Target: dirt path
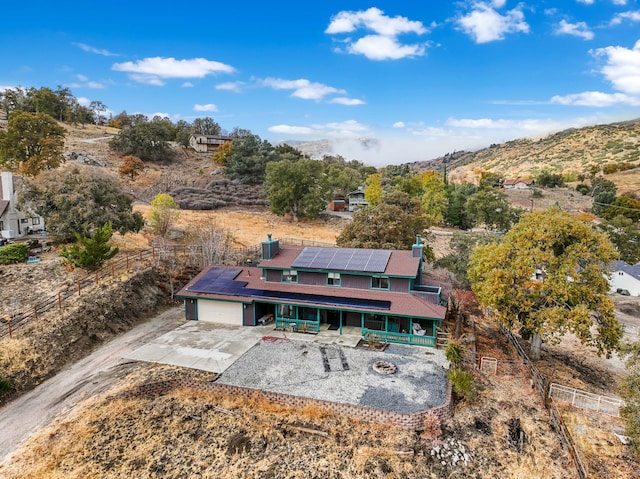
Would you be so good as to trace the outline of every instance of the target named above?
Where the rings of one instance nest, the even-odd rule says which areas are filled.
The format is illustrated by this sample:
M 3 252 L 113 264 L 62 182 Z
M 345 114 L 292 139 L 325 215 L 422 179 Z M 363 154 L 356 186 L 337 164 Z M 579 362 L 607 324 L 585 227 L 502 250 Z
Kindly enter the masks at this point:
M 124 356 L 147 342 L 182 324 L 183 311 L 180 306 L 165 311 L 137 326 L 133 329 L 107 343 L 83 359 L 65 369 L 33 390 L 4 406 L 0 411 L 0 457 L 3 461 L 26 439 L 37 429 L 47 424 L 63 411 L 68 410 L 85 397 L 106 390 L 118 378 L 134 367 L 136 363 L 122 359 Z

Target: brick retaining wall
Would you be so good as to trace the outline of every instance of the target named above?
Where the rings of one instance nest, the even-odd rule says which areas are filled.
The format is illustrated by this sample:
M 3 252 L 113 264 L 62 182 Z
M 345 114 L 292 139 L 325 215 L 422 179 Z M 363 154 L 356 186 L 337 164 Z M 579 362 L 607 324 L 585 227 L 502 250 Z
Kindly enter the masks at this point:
M 224 384 L 186 379 L 173 379 L 169 380 L 144 384 L 122 392 L 114 397 L 118 399 L 129 399 L 166 394 L 175 389 L 184 389 L 212 393 L 217 392 L 245 398 L 260 398 L 279 405 L 300 410 L 311 406 L 329 410 L 337 415 L 346 416 L 367 422 L 390 423 L 402 429 L 422 431 L 427 417 L 434 416 L 442 423 L 452 416 L 453 410 L 452 393 L 451 384 L 448 388 L 445 403 L 437 407 L 413 413 L 402 413 L 377 409 L 355 405 L 321 400 Z

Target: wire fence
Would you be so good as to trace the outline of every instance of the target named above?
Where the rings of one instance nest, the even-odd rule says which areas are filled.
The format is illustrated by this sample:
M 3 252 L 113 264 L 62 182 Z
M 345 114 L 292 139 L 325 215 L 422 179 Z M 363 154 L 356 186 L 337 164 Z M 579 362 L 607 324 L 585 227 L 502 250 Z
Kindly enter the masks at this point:
M 519 342 L 513 333 L 502 325 L 500 325 L 500 330 L 514 348 L 528 372 L 531 378 L 531 383 L 533 387 L 537 389 L 539 394 L 542 399 L 545 406 L 549 411 L 552 422 L 556 431 L 558 431 L 562 440 L 567 447 L 573 459 L 577 474 L 580 479 L 588 479 L 589 475 L 588 470 L 580 454 L 567 426 L 549 394 L 550 385 L 547 379 L 531 361 L 522 348 Z
M 618 398 L 600 395 L 554 383 L 549 386 L 549 396 L 555 400 L 562 401 L 578 408 L 590 410 L 616 417 L 620 417 L 620 407 L 624 405 L 624 401 Z

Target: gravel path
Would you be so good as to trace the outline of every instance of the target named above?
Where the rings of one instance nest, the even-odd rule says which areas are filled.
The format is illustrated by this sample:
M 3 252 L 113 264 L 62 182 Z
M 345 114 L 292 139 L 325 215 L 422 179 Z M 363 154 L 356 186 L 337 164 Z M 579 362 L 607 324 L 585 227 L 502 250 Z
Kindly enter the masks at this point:
M 383 353 L 335 345 L 328 345 L 290 340 L 264 341 L 259 342 L 242 356 L 219 377 L 217 381 L 226 384 L 253 388 L 329 401 L 340 402 L 404 413 L 413 413 L 441 405 L 445 402 L 447 387 L 446 370 L 447 362 L 442 351 L 421 347 L 411 347 L 399 345 L 389 345 Z M 397 372 L 387 375 L 382 375 L 372 369 L 374 362 L 383 360 L 397 365 Z

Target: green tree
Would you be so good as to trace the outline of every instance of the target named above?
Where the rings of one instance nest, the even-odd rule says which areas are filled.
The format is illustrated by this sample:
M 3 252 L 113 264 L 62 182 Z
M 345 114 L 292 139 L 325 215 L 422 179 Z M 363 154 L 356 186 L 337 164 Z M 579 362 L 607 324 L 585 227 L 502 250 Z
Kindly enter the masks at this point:
M 143 161 L 167 161 L 173 158 L 173 153 L 168 142 L 171 138 L 171 131 L 168 130 L 165 124 L 159 121 L 155 122 L 151 122 L 144 120 L 135 122 L 131 126 L 123 128 L 115 137 L 110 140 L 109 146 L 112 150 L 124 156 L 129 155 L 135 156 L 139 158 Z
M 193 121 L 192 126 L 192 133 L 196 133 L 204 135 L 215 135 L 213 136 L 221 135 L 222 129 L 220 125 L 210 117 L 206 117 L 204 118 L 197 118 Z
M 620 354 L 625 360 L 626 369 L 625 374 L 618 387 L 618 391 L 625 403 L 620 409 L 621 416 L 625 423 L 626 434 L 630 440 L 631 451 L 636 458 L 640 459 L 640 342 L 624 343 L 621 348 Z
M 459 185 L 448 185 L 446 189 L 447 199 L 447 204 L 444 215 L 444 220 L 446 224 L 465 230 L 471 229 L 473 224 L 467 213 L 465 205 L 468 198 L 472 195 L 477 192 L 477 187 L 471 183 L 463 183 Z
M 609 207 L 603 207 L 600 216 L 606 219 L 610 219 L 619 216 L 624 216 L 637 223 L 640 219 L 640 200 L 632 193 L 626 193 L 617 197 L 616 197 Z
M 435 267 L 445 268 L 453 274 L 458 288 L 466 290 L 471 288 L 468 272 L 470 258 L 474 250 L 477 246 L 499 241 L 498 235 L 489 233 L 467 233 L 457 232 L 452 235 L 449 244 L 449 253 L 433 262 Z
M 539 359 L 542 341 L 554 341 L 568 332 L 574 333 L 583 344 L 595 346 L 599 354 L 606 353 L 608 357 L 617 347 L 622 334 L 621 326 L 615 318 L 613 301 L 608 294 L 609 289 L 607 265 L 617 257 L 616 250 L 604 233 L 597 231 L 575 217 L 555 208 L 526 214 L 505 236 L 501 243 L 482 246 L 475 249 L 470 259 L 469 278 L 480 303 L 492 310 L 497 320 L 510 329 L 519 329 L 525 337 L 531 335 L 531 359 Z M 592 334 L 593 317 L 596 331 Z
M 498 190 L 485 188 L 480 190 L 469 197 L 466 202 L 465 207 L 466 212 L 473 225 L 484 225 L 489 229 L 507 231 L 517 220 L 519 215 L 518 211 L 511 207 L 505 194 Z
M 121 190 L 117 182 L 106 176 L 89 173 L 82 173 L 79 167 L 64 171 L 50 171 L 40 174 L 37 181 L 29 181 L 20 199 L 20 207 L 29 208 L 46 218 L 48 232 L 56 242 L 74 242 L 76 232 L 85 238 L 106 223 L 111 223 L 113 228 L 122 234 L 132 231 L 138 232 L 145 223 L 141 213 L 132 212 L 132 198 Z
M 554 174 L 546 170 L 539 174 L 539 175 L 536 179 L 536 185 L 549 188 L 560 187 L 564 185 L 564 181 L 561 175 Z
M 6 132 L 0 132 L 0 165 L 11 170 L 16 170 L 27 176 L 35 176 L 44 170 L 57 168 L 64 160 L 63 151 L 65 131 L 52 117 L 44 113 L 14 112 L 10 115 Z
M 150 202 L 149 220 L 154 233 L 160 236 L 165 236 L 169 230 L 175 223 L 179 216 L 179 206 L 171 196 L 164 193 L 160 193 Z
M 601 224 L 597 227 L 606 233 L 619 252 L 621 260 L 629 264 L 635 264 L 640 262 L 640 231 L 637 226 L 637 223 L 625 216 L 619 215 Z
M 281 216 L 289 212 L 294 222 L 298 221 L 299 216 L 304 216 L 310 218 L 316 218 L 326 207 L 326 201 L 327 189 L 324 177 L 324 164 L 320 161 L 307 159 L 295 161 L 289 160 L 283 160 L 267 164 L 265 180 L 265 189 L 268 196 L 271 212 Z
M 375 206 L 369 206 L 359 209 L 353 213 L 353 220 L 342 231 L 336 240 L 337 244 L 344 247 L 392 249 L 410 249 L 415 241 L 416 235 L 425 235 L 430 223 L 422 213 L 420 201 L 414 198 L 410 198 L 405 192 L 393 191 L 384 196 L 381 203 Z M 433 261 L 433 251 L 427 244 L 424 249 L 425 258 Z
M 105 223 L 102 227 L 95 230 L 92 235 L 86 237 L 76 234 L 77 243 L 70 246 L 64 246 L 60 255 L 73 265 L 79 267 L 92 271 L 97 269 L 106 261 L 114 257 L 119 251 L 119 247 L 111 247 L 108 243 L 110 240 L 113 232 L 111 223 Z
M 231 152 L 227 159 L 225 167 L 225 172 L 230 179 L 236 180 L 242 184 L 259 184 L 263 182 L 267 163 L 276 160 L 277 155 L 273 147 L 269 142 L 261 140 L 259 136 L 255 135 L 250 135 L 234 141 L 232 145 Z

